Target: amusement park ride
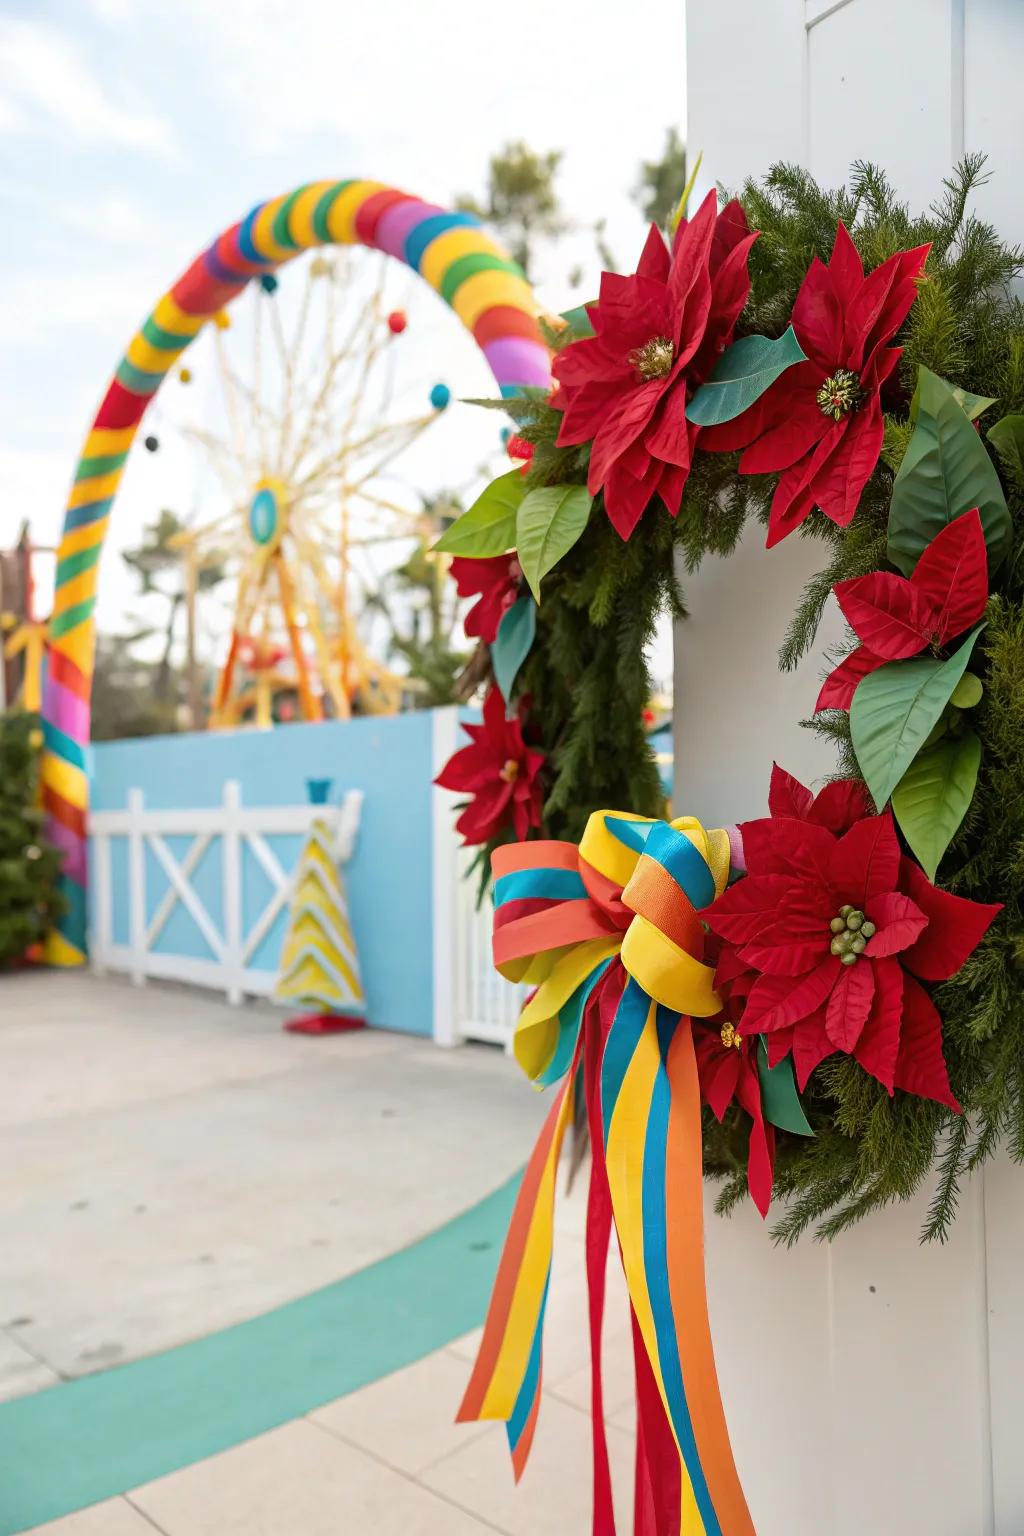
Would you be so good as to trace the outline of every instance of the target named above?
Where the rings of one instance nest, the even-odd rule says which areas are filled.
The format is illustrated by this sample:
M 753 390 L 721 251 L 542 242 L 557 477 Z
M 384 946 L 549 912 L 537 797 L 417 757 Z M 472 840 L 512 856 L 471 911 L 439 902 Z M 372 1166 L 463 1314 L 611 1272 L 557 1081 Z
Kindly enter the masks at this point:
M 382 546 L 419 541 L 425 548 L 439 532 L 423 506 L 411 506 L 395 476 L 400 458 L 446 409 L 451 395 L 444 383 L 423 391 L 423 409 L 403 412 L 394 389 L 396 343 L 408 326 L 405 311 L 388 307 L 386 261 L 361 250 L 318 255 L 306 264 L 303 290 L 288 327 L 271 274 L 250 286 L 242 319 L 231 326 L 225 313 L 209 328 L 223 430 L 215 430 L 206 419 L 181 431 L 202 454 L 219 483 L 222 511 L 180 532 L 171 542 L 182 556 L 189 632 L 194 635 L 194 608 L 202 571 L 219 567 L 233 580 L 232 629 L 211 699 L 208 724 L 213 728 L 272 723 L 276 695 L 287 694 L 277 717 L 296 711 L 304 721 L 398 711 L 411 684 L 371 653 L 358 623 L 388 561 Z M 245 365 L 231 355 L 230 334 L 247 332 L 251 353 Z M 192 383 L 193 370 L 180 368 L 178 383 Z M 156 452 L 161 440 L 150 434 L 145 445 Z

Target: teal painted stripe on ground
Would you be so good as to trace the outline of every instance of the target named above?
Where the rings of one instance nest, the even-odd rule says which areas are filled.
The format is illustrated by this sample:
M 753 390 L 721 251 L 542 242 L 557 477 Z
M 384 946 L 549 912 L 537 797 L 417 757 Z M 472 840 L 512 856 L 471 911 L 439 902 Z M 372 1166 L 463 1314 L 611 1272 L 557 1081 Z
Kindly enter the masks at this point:
M 0 1405 L 0 1536 L 12 1536 L 185 1467 L 307 1413 L 415 1361 L 482 1322 L 520 1174 L 483 1201 L 414 1244 L 330 1286 L 246 1322 L 160 1354 Z

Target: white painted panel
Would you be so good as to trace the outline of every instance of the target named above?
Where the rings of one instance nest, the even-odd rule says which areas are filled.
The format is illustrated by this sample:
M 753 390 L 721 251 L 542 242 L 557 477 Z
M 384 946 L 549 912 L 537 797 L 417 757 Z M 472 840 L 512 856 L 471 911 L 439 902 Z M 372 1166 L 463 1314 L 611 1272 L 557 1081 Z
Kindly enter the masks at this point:
M 833 1469 L 842 1516 L 836 1532 L 849 1536 L 862 1532 L 926 1532 L 931 1536 L 992 1536 L 984 1292 L 985 1258 L 981 1180 L 965 1189 L 960 1216 L 946 1245 L 919 1243 L 928 1203 L 927 1194 L 873 1216 L 832 1244 L 831 1359 L 834 1441 Z
M 1003 1157 L 965 1188 L 960 1218 L 946 1247 L 917 1244 L 926 1197 L 878 1214 L 826 1250 L 803 1240 L 794 1252 L 775 1251 L 752 1210 L 724 1223 L 709 1216 L 707 1238 L 710 1303 L 721 1382 L 738 1462 L 760 1536 L 1023 1536 L 1024 1516 L 1024 1172 Z M 1024 143 L 1024 4 L 1019 0 L 806 0 L 690 0 L 688 7 L 688 144 L 705 152 L 704 184 L 736 185 L 777 158 L 800 161 L 825 183 L 843 179 L 854 157 L 880 161 L 911 206 L 926 207 L 964 148 L 988 150 L 993 178 L 973 205 L 1013 242 L 1024 238 L 1020 153 Z M 692 619 L 678 627 L 676 654 L 677 805 L 716 823 L 762 812 L 771 755 L 806 779 L 828 770 L 827 756 L 795 723 L 812 705 L 824 647 L 843 633 L 836 614 L 821 633 L 818 654 L 793 678 L 777 676 L 773 656 L 805 576 L 823 564 L 821 547 L 792 539 L 766 555 L 754 527 L 732 561 L 712 560 L 685 583 Z
M 1024 1429 L 1024 1170 L 1003 1154 L 986 1170 L 984 1215 L 988 1257 L 987 1282 L 988 1333 L 995 1518 L 995 1536 L 1019 1536 L 1024 1529 L 1024 1455 L 1021 1448 Z
M 832 750 L 798 722 L 810 716 L 827 666 L 822 652 L 838 643 L 846 630 L 837 608 L 829 604 L 815 648 L 792 674 L 778 672 L 777 653 L 805 583 L 829 560 L 829 545 L 795 536 L 766 552 L 762 526 L 750 523 L 735 554 L 728 559 L 711 557 L 684 584 L 690 617 L 677 628 L 675 670 L 675 812 L 698 815 L 707 825 L 723 825 L 767 813 L 767 791 L 773 757 L 808 785 L 835 770 Z
M 808 29 L 808 120 L 805 162 L 819 181 L 829 186 L 844 183 L 854 158 L 873 161 L 886 169 L 902 197 L 918 208 L 928 207 L 959 150 L 951 143 L 951 0 L 853 0 Z
M 710 1321 L 723 1400 L 737 1466 L 758 1536 L 842 1536 L 836 1518 L 829 1374 L 829 1249 L 808 1241 L 791 1250 L 775 1248 L 760 1217 L 749 1203 L 725 1219 L 713 1216 L 714 1185 L 705 1191 L 706 1253 Z
M 801 0 L 691 0 L 686 6 L 687 48 L 687 143 L 692 153 L 705 152 L 703 189 L 717 182 L 736 188 L 746 176 L 763 172 L 777 159 L 800 159 L 802 145 L 804 14 Z
M 967 0 L 964 60 L 965 148 L 987 153 L 991 182 L 979 192 L 976 205 L 979 215 L 996 224 L 1010 244 L 1024 242 L 1024 184 L 1021 177 L 1021 159 L 1024 148 L 1024 91 L 1020 88 L 1024 63 L 1024 6 L 1017 0 Z

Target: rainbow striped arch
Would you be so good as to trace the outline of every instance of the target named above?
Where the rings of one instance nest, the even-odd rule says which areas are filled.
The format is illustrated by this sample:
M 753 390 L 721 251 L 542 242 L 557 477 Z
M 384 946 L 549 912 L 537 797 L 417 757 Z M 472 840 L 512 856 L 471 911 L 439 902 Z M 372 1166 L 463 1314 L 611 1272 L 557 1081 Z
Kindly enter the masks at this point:
M 128 345 L 94 419 L 75 472 L 59 547 L 46 686 L 43 701 L 44 742 L 42 788 L 48 836 L 65 854 L 60 886 L 68 908 L 46 943 L 46 960 L 57 965 L 75 965 L 84 961 L 86 944 L 86 818 L 88 799 L 86 752 L 89 736 L 96 584 L 100 552 L 125 462 L 148 405 L 167 374 L 203 326 L 258 277 L 274 271 L 313 246 L 359 243 L 401 260 L 437 291 L 471 332 L 489 364 L 503 396 L 513 396 L 526 386 L 549 386 L 549 356 L 536 322 L 536 303 L 524 274 L 469 213 L 449 211 L 372 180 L 314 182 L 257 206 L 212 242 L 163 296 Z

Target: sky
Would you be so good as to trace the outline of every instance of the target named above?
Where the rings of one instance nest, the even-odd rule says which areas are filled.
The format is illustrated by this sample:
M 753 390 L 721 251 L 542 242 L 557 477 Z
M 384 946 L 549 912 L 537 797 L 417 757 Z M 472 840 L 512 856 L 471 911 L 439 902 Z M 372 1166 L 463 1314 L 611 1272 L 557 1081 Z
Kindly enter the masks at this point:
M 643 242 L 643 222 L 629 195 L 642 159 L 658 156 L 668 127 L 685 123 L 683 0 L 645 0 L 645 28 L 618 29 L 619 0 L 524 0 L 502 9 L 467 0 L 427 6 L 410 0 L 215 0 L 0 0 L 0 200 L 6 236 L 0 256 L 0 322 L 5 362 L 0 371 L 0 547 L 11 543 L 26 515 L 38 544 L 56 543 L 68 484 L 89 420 L 128 340 L 158 298 L 210 239 L 260 201 L 317 178 L 371 177 L 445 205 L 459 192 L 483 192 L 488 156 L 510 138 L 565 152 L 558 191 L 580 228 L 540 256 L 537 291 L 548 308 L 562 309 L 594 291 L 599 269 L 589 226 L 604 216 L 611 247 L 630 268 Z M 116 632 L 134 603 L 132 581 L 118 554 L 164 504 L 182 506 L 198 495 L 177 417 L 202 409 L 202 389 L 180 406 L 165 387 L 157 403 L 171 453 L 148 456 L 136 446 L 115 515 L 100 580 L 99 626 Z M 403 362 L 411 389 L 443 377 L 457 397 L 486 392 L 488 376 L 468 336 L 430 297 Z M 442 458 L 422 464 L 427 492 L 466 481 L 494 438 L 493 418 L 460 403 L 446 422 Z M 570 290 L 566 274 L 579 263 L 586 273 L 579 290 Z

